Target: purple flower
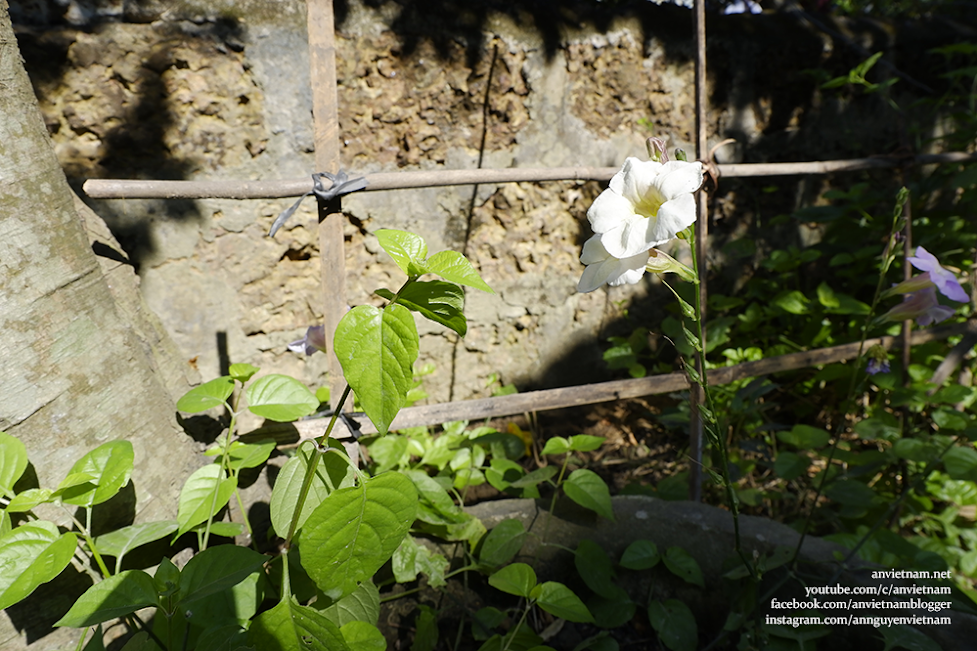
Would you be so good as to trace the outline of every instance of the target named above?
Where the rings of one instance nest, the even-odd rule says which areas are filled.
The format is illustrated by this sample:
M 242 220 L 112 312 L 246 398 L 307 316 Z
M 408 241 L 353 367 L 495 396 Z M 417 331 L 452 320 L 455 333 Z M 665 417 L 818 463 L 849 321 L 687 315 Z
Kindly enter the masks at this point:
M 902 303 L 894 307 L 882 316 L 881 320 L 896 321 L 901 321 L 909 319 L 916 319 L 917 325 L 924 326 L 943 321 L 954 315 L 954 310 L 948 307 L 940 305 L 937 300 L 935 288 L 930 286 L 911 293 L 905 294 Z
M 310 355 L 317 351 L 326 352 L 325 329 L 323 325 L 309 327 L 304 338 L 288 344 L 288 350 L 299 353 Z
M 952 272 L 941 266 L 938 259 L 920 246 L 916 250 L 916 256 L 906 259 L 917 269 L 924 272 L 923 276 L 930 280 L 943 295 L 952 300 L 960 302 L 968 302 L 969 298 Z
M 866 373 L 872 375 L 879 373 L 888 373 L 890 370 L 890 366 L 888 361 L 883 361 L 873 358 L 868 360 L 866 368 Z

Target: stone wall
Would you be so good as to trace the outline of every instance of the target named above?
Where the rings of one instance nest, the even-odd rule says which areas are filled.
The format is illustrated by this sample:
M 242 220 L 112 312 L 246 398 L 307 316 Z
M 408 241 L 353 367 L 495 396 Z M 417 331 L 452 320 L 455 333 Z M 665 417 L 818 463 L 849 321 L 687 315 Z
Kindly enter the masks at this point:
M 410 169 L 577 165 L 617 166 L 629 155 L 644 156 L 644 139 L 653 133 L 691 152 L 693 122 L 691 13 L 686 8 L 637 2 L 628 6 L 554 0 L 513 8 L 482 2 L 337 1 L 337 57 L 343 166 L 352 174 Z M 75 186 L 90 178 L 268 179 L 300 177 L 314 171 L 304 4 L 300 0 L 199 2 L 23 2 L 10 9 L 56 150 Z M 422 320 L 421 360 L 437 366 L 424 385 L 435 401 L 487 396 L 490 375 L 526 388 L 602 380 L 601 341 L 629 305 L 636 316 L 661 315 L 659 290 L 653 278 L 638 286 L 576 294 L 580 247 L 590 234 L 584 214 L 601 187 L 595 182 L 550 182 L 359 193 L 345 199 L 349 302 L 362 303 L 380 286 L 397 287 L 403 278 L 371 234 L 380 228 L 412 229 L 426 238 L 432 251 L 450 247 L 466 252 L 498 295 L 468 294 L 469 333 L 463 342 Z M 272 220 L 291 200 L 113 201 L 91 202 L 119 239 L 142 279 L 142 291 L 188 361 L 206 380 L 220 373 L 222 355 L 324 385 L 325 356 L 299 357 L 285 348 L 321 317 L 314 203 L 308 200 L 275 239 L 265 237 Z M 736 136 L 739 145 L 720 151 L 721 161 L 818 160 L 891 151 L 899 137 L 882 97 L 822 95 L 809 71 L 823 66 L 844 73 L 861 57 L 787 14 L 710 18 L 710 142 Z M 820 179 L 794 179 L 774 201 L 749 185 L 729 183 L 714 201 L 718 242 L 745 231 L 758 210 L 787 211 L 818 196 Z M 872 50 L 889 48 L 892 59 L 922 65 L 912 57 L 897 58 L 901 48 L 919 52 L 919 42 L 854 22 L 846 28 L 850 37 Z M 783 237 L 801 238 L 796 227 Z

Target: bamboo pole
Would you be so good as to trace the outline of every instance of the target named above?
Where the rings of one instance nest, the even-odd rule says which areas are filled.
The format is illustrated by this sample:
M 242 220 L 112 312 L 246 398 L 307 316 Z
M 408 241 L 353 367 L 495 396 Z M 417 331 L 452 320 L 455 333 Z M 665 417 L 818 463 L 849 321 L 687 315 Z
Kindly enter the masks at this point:
M 707 148 L 706 45 L 705 0 L 694 0 L 694 28 L 696 48 L 695 63 L 695 124 L 696 128 L 695 147 L 697 160 L 705 160 L 708 154 Z M 705 370 L 707 293 L 708 212 L 707 197 L 701 188 L 696 194 L 697 219 L 695 224 L 696 272 L 699 279 L 699 318 L 701 326 L 700 346 L 702 351 L 696 355 L 696 366 L 701 378 Z M 699 407 L 706 397 L 701 386 L 692 385 L 690 395 L 690 405 L 691 409 L 689 453 L 692 460 L 689 479 L 689 494 L 691 501 L 701 502 L 702 462 L 704 424 Z
M 689 386 L 686 374 L 680 372 L 635 379 L 621 380 L 571 387 L 536 391 L 497 397 L 421 406 L 402 409 L 391 425 L 390 430 L 439 424 L 456 420 L 474 420 L 579 406 L 686 390 Z M 852 359 L 858 355 L 859 342 L 795 353 L 709 370 L 709 385 L 725 385 L 740 380 L 776 373 L 820 366 Z M 247 434 L 252 440 L 266 436 L 292 443 L 300 438 L 314 438 L 322 434 L 325 419 L 315 419 L 287 424 L 263 427 Z M 944 339 L 957 335 L 977 336 L 977 318 L 967 322 L 913 331 L 910 340 L 911 346 Z M 885 336 L 866 340 L 865 349 L 878 343 L 888 350 L 902 348 L 902 336 Z M 359 425 L 360 434 L 375 434 L 376 430 L 364 414 L 349 414 L 349 420 Z M 345 428 L 340 428 L 338 436 L 350 436 Z
M 311 176 L 304 179 L 199 181 L 90 179 L 83 184 L 83 191 L 92 199 L 271 199 L 296 197 L 312 190 Z M 374 191 L 475 184 L 585 180 L 608 181 L 619 169 L 606 167 L 567 167 L 563 168 L 521 168 L 458 170 L 432 170 L 368 173 L 361 175 L 368 181 L 367 192 Z M 728 164 L 716 166 L 722 177 L 739 178 L 825 174 L 897 167 L 907 162 L 919 165 L 950 163 L 963 163 L 977 161 L 977 153 L 967 152 L 921 155 L 910 158 L 875 157 L 846 160 L 776 163 Z
M 332 0 L 307 0 L 307 17 L 314 123 L 315 159 L 317 170 L 336 174 L 340 168 L 337 82 L 335 60 L 335 31 Z M 341 196 L 329 201 L 318 200 L 319 227 L 318 232 L 323 302 L 323 315 L 327 342 L 331 343 L 337 326 L 346 311 L 346 276 L 343 226 L 345 221 L 341 206 Z M 334 408 L 345 387 L 341 366 L 331 344 L 327 352 L 331 395 Z

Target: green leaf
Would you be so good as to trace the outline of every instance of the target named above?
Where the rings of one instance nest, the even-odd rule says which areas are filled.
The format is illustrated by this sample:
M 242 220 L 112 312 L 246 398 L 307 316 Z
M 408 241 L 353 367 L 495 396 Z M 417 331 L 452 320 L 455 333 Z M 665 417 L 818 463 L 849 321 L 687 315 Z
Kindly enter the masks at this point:
M 128 483 L 133 468 L 134 454 L 132 444 L 127 441 L 110 441 L 89 452 L 76 462 L 69 471 L 69 475 L 84 472 L 92 477 L 88 483 L 73 486 L 64 490 L 61 494 L 62 501 L 68 504 L 87 507 L 102 503 L 117 494 L 120 489 Z
M 905 649 L 909 651 L 941 651 L 940 645 L 927 635 L 916 629 L 906 625 L 895 625 L 879 627 L 878 631 L 882 634 L 885 640 L 885 646 L 883 651 L 890 651 L 894 649 Z
M 319 402 L 315 396 L 304 384 L 289 376 L 278 374 L 271 374 L 261 378 L 250 384 L 246 390 L 249 411 L 261 417 L 280 422 L 290 422 L 313 413 L 319 408 Z
M 831 499 L 843 505 L 864 508 L 870 507 L 873 503 L 875 496 L 875 492 L 864 483 L 854 480 L 847 480 L 843 479 L 832 483 L 825 489 L 825 494 Z
M 793 427 L 790 431 L 783 431 L 777 432 L 777 438 L 783 442 L 800 449 L 813 449 L 822 447 L 827 444 L 830 439 L 830 434 L 826 431 L 822 429 L 805 425 L 799 424 Z
M 375 625 L 360 621 L 352 621 L 343 625 L 340 629 L 341 634 L 350 648 L 359 651 L 385 651 L 387 647 L 387 643 L 385 638 Z
M 572 622 L 583 623 L 595 623 L 591 613 L 575 593 L 561 583 L 555 582 L 546 582 L 540 585 L 540 592 L 536 603 L 543 610 L 555 616 Z
M 558 473 L 558 468 L 555 466 L 544 466 L 527 474 L 518 480 L 511 482 L 511 486 L 517 488 L 525 488 L 536 485 L 549 480 Z
M 605 437 L 586 435 L 576 435 L 569 438 L 569 449 L 573 451 L 593 451 L 599 449 L 605 442 Z
M 28 489 L 21 492 L 11 499 L 5 510 L 9 513 L 16 513 L 29 511 L 40 504 L 54 501 L 55 492 L 49 489 Z
M 179 399 L 176 405 L 178 410 L 188 413 L 198 413 L 216 407 L 225 406 L 227 398 L 232 395 L 235 385 L 234 380 L 229 376 L 222 376 L 192 389 Z
M 231 378 L 243 384 L 250 380 L 261 368 L 245 363 L 237 363 L 235 364 L 231 364 L 228 371 Z
M 650 603 L 648 609 L 649 620 L 664 645 L 673 651 L 694 651 L 698 647 L 697 628 L 694 616 L 689 608 L 683 603 L 675 599 L 669 599 L 663 602 L 655 600 Z
M 418 281 L 408 285 L 402 289 L 397 302 L 412 311 L 417 312 L 430 320 L 444 325 L 463 337 L 467 332 L 467 321 L 463 313 L 465 297 L 463 290 L 456 284 L 440 281 Z M 396 295 L 387 289 L 379 289 L 375 292 L 388 300 L 393 300 Z
M 270 501 L 270 518 L 275 532 L 283 538 L 287 535 L 308 469 L 311 456 L 318 453 L 312 441 L 305 441 L 300 446 L 295 455 L 284 465 L 275 482 Z M 329 494 L 338 489 L 353 486 L 355 481 L 355 473 L 347 461 L 336 453 L 322 454 L 316 469 L 316 473 L 296 525 L 296 532 L 302 527 L 311 513 Z M 330 438 L 327 443 L 332 447 L 342 448 L 341 443 Z
M 202 632 L 197 640 L 194 651 L 236 651 L 247 648 L 247 632 L 239 625 L 234 624 L 208 628 Z
M 313 608 L 299 605 L 291 596 L 273 608 L 263 613 L 253 620 L 248 633 L 248 642 L 258 650 L 303 651 L 349 651 L 349 647 L 338 627 Z
M 897 443 L 901 437 L 901 428 L 899 423 L 894 416 L 886 412 L 881 412 L 878 415 L 861 420 L 854 425 L 853 429 L 858 436 L 864 440 L 884 440 L 891 443 Z
M 502 565 L 510 561 L 521 549 L 527 534 L 523 523 L 519 520 L 510 518 L 502 521 L 486 534 L 482 542 L 478 557 L 480 562 L 493 567 Z
M 803 315 L 808 313 L 808 304 L 811 302 L 799 291 L 794 290 L 780 294 L 772 300 L 772 304 L 780 308 L 789 313 L 797 315 Z
M 444 487 L 424 472 L 417 470 L 411 470 L 402 473 L 412 481 L 419 497 L 417 518 L 424 522 L 437 525 L 445 525 L 464 522 L 471 517 L 454 503 Z
M 180 574 L 179 584 L 181 604 L 187 604 L 229 589 L 260 569 L 270 558 L 249 548 L 232 545 L 221 545 L 215 547 L 211 547 L 197 554 L 189 561 Z
M 28 464 L 28 457 L 26 448 L 20 440 L 0 430 L 0 493 L 8 497 L 14 497 L 13 486 L 22 475 Z
M 565 454 L 570 448 L 569 442 L 565 437 L 556 436 L 547 440 L 541 453 L 544 455 L 554 455 Z
M 179 497 L 177 521 L 179 525 L 177 537 L 214 515 L 226 505 L 236 486 L 236 479 L 232 477 L 225 477 L 219 465 L 211 464 L 202 467 L 193 473 L 184 484 Z
M 413 537 L 407 535 L 392 556 L 392 569 L 397 583 L 407 583 L 415 580 L 418 574 L 423 574 L 428 577 L 428 583 L 430 587 L 437 588 L 445 585 L 445 575 L 449 566 L 447 559 L 441 554 L 435 553 L 426 547 L 417 543 Z
M 496 293 L 482 279 L 467 259 L 460 253 L 453 251 L 442 251 L 435 254 L 428 259 L 426 265 L 427 271 L 441 276 L 444 280 L 484 291 L 491 294 Z
M 227 467 L 232 470 L 236 471 L 247 468 L 255 468 L 260 466 L 266 462 L 275 448 L 277 443 L 273 440 L 268 440 L 255 443 L 244 444 L 236 441 L 232 443 L 228 452 Z
M 977 481 L 977 451 L 971 446 L 964 447 L 958 446 L 954 446 L 947 451 L 943 457 L 943 461 L 947 472 L 952 479 L 972 481 Z
M 161 596 L 166 597 L 173 597 L 179 591 L 180 572 L 179 568 L 168 558 L 164 557 L 158 565 L 153 579 L 156 592 Z
M 146 572 L 139 570 L 128 570 L 119 574 L 111 576 L 89 588 L 74 604 L 68 612 L 54 625 L 78 628 L 90 626 L 130 614 L 144 607 L 157 605 L 157 594 L 153 579 Z
M 319 588 L 333 600 L 354 592 L 358 583 L 370 579 L 393 554 L 402 542 L 415 518 L 417 495 L 412 482 L 400 473 L 391 472 L 379 475 L 359 487 L 341 489 L 328 496 L 310 515 L 300 534 L 299 543 L 303 553 L 303 564 Z
M 421 237 L 409 232 L 391 229 L 381 229 L 375 232 L 380 244 L 404 273 L 411 277 L 411 262 L 423 264 L 427 254 L 427 245 Z
M 0 537 L 0 611 L 26 598 L 39 586 L 55 578 L 68 565 L 77 545 L 77 536 L 73 533 L 61 534 L 51 522 L 38 520 L 17 527 Z
M 617 597 L 622 589 L 614 583 L 615 575 L 611 561 L 602 547 L 590 539 L 581 539 L 575 552 L 574 561 L 578 573 L 585 583 L 592 591 L 601 596 L 609 599 Z
M 705 585 L 702 572 L 696 560 L 683 549 L 676 546 L 672 546 L 666 550 L 663 560 L 666 567 L 675 575 L 687 582 L 698 586 L 705 589 Z
M 131 550 L 142 545 L 167 537 L 178 529 L 177 521 L 168 520 L 133 525 L 112 531 L 95 538 L 95 546 L 99 554 L 116 557 L 116 572 L 118 572 L 123 557 Z
M 579 469 L 572 472 L 563 485 L 564 490 L 568 497 L 579 505 L 594 511 L 609 520 L 614 521 L 614 517 L 609 489 L 604 481 L 595 472 L 585 469 Z
M 405 403 L 407 394 L 413 385 L 413 365 L 417 358 L 419 339 L 412 315 L 405 307 L 394 304 L 382 309 L 364 305 L 355 307 L 345 315 L 338 326 L 335 338 L 335 348 L 346 378 L 358 398 L 363 409 L 381 434 L 386 433 L 390 424 Z
M 359 621 L 377 625 L 380 609 L 379 589 L 369 580 L 360 584 L 355 591 L 339 600 L 321 611 L 329 620 L 341 627 L 352 621 Z
M 661 557 L 657 547 L 654 542 L 647 540 L 640 539 L 633 542 L 627 547 L 622 556 L 620 562 L 620 566 L 633 570 L 641 570 L 650 569 L 659 563 Z
M 415 627 L 415 634 L 413 642 L 411 646 L 411 651 L 433 651 L 438 641 L 438 630 L 435 610 L 425 605 L 420 605 L 418 608 L 420 612 L 417 617 Z
M 597 626 L 606 629 L 617 628 L 626 624 L 632 620 L 636 611 L 636 604 L 630 599 L 625 591 L 618 587 L 618 592 L 615 598 L 609 599 L 595 594 L 586 604 L 588 609 L 593 616 Z
M 234 538 L 241 535 L 245 532 L 245 527 L 243 523 L 235 522 L 212 521 L 210 525 L 210 535 L 228 538 Z M 203 522 L 189 529 L 192 532 L 199 532 L 202 534 L 207 528 L 206 522 Z
M 774 470 L 777 475 L 788 481 L 795 479 L 804 474 L 811 463 L 810 459 L 804 455 L 800 455 L 790 452 L 780 452 L 777 456 L 774 463 Z
M 493 573 L 488 579 L 489 584 L 500 591 L 522 597 L 529 598 L 532 591 L 536 586 L 537 581 L 535 572 L 530 566 L 524 563 L 513 563 Z

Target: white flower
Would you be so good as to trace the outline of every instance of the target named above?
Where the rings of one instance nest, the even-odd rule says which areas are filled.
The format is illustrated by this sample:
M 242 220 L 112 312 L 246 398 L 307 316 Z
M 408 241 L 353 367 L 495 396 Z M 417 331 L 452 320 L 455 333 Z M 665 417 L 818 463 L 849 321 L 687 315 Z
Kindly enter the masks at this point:
M 703 171 L 700 162 L 671 161 L 664 163 L 627 158 L 621 170 L 610 181 L 609 188 L 599 195 L 587 213 L 593 231 L 599 235 L 602 245 L 610 255 L 621 260 L 628 259 L 675 238 L 677 234 L 695 222 L 696 208 L 693 193 L 702 185 Z
M 644 252 L 624 259 L 617 258 L 609 254 L 602 244 L 599 235 L 593 235 L 584 245 L 580 260 L 583 264 L 587 265 L 578 284 L 578 292 L 591 292 L 605 284 L 613 286 L 624 284 L 635 284 L 639 282 L 645 271 L 645 266 L 648 261 L 648 254 Z

